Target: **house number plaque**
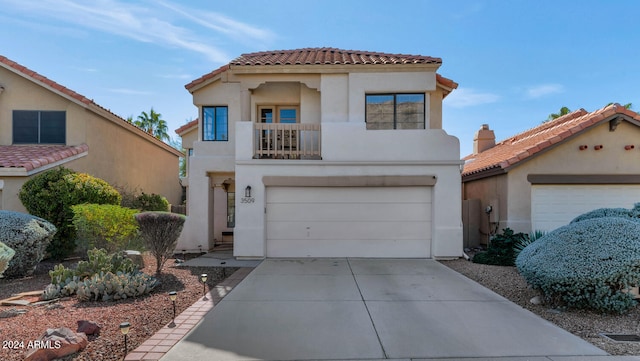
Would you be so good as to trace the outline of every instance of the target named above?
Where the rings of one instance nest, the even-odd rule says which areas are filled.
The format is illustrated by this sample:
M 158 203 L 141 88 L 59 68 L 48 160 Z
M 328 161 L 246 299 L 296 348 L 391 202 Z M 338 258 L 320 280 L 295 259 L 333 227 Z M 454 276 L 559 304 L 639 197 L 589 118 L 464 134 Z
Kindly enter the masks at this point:
M 241 199 L 241 203 L 253 203 L 255 202 L 255 198 L 251 197 L 242 197 Z

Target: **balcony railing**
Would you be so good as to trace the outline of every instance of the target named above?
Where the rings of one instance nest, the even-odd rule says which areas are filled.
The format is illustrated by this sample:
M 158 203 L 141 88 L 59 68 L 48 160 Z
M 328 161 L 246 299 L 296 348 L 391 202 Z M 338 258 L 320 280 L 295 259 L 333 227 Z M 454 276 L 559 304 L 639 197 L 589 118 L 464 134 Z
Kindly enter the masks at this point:
M 254 123 L 254 158 L 289 159 L 321 159 L 321 148 L 320 150 L 321 139 L 320 124 L 301 124 L 297 123 L 293 124 L 281 123 Z

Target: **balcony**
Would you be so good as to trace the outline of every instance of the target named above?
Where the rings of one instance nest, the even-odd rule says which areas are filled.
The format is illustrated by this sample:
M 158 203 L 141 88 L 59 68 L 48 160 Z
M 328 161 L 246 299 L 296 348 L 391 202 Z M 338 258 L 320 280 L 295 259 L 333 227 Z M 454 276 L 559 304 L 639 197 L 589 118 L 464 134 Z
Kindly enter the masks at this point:
M 254 123 L 253 129 L 254 133 L 254 159 L 321 159 L 321 151 L 320 147 L 321 141 L 321 128 L 320 124 L 280 123 Z

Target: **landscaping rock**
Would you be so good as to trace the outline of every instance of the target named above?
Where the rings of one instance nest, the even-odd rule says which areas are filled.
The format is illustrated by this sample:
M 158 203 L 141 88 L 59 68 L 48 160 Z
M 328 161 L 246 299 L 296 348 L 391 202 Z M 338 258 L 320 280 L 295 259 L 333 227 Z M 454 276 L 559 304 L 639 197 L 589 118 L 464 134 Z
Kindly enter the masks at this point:
M 540 305 L 542 302 L 540 296 L 536 296 L 530 299 L 530 303 L 536 305 Z
M 102 327 L 98 324 L 96 322 L 84 320 L 77 321 L 78 326 L 77 331 L 77 332 L 81 332 L 87 335 L 97 335 L 99 334 Z
M 76 333 L 68 328 L 64 327 L 56 329 L 49 329 L 37 340 L 29 342 L 32 349 L 27 353 L 25 361 L 48 361 L 64 357 L 77 352 L 83 349 L 87 346 L 88 342 L 87 336 L 83 333 Z
M 27 310 L 23 309 L 18 309 L 12 308 L 8 310 L 4 310 L 0 312 L 0 318 L 7 318 L 14 317 L 27 312 Z

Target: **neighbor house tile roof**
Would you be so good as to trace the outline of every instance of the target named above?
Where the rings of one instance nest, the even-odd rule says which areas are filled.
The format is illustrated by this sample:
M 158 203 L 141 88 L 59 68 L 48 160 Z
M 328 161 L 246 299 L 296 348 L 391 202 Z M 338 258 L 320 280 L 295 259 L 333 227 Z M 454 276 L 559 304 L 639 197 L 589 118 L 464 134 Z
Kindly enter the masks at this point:
M 198 125 L 198 118 L 196 118 L 196 119 L 189 122 L 176 129 L 175 132 L 176 134 L 180 135 Z
M 83 153 L 88 152 L 89 148 L 85 143 L 77 146 L 53 145 L 0 145 L 0 168 L 24 168 L 27 172 L 49 164 L 55 163 Z
M 472 154 L 464 157 L 465 163 L 462 174 L 462 178 L 474 176 L 484 172 L 504 171 L 513 166 L 532 157 L 538 153 L 545 150 L 598 123 L 616 114 L 625 115 L 640 122 L 640 115 L 618 104 L 613 104 L 590 113 L 583 109 L 578 110 L 553 120 L 543 123 L 536 127 L 497 143 L 495 146 L 477 154 Z
M 233 67 L 250 66 L 307 65 L 375 65 L 398 64 L 442 64 L 441 58 L 417 55 L 397 54 L 379 53 L 366 51 L 348 50 L 324 47 L 326 48 L 305 48 L 301 49 L 268 51 L 243 54 L 229 63 L 193 81 L 184 87 L 188 90 L 216 76 Z M 449 79 L 441 77 L 446 86 L 453 88 L 457 87 L 456 83 Z

